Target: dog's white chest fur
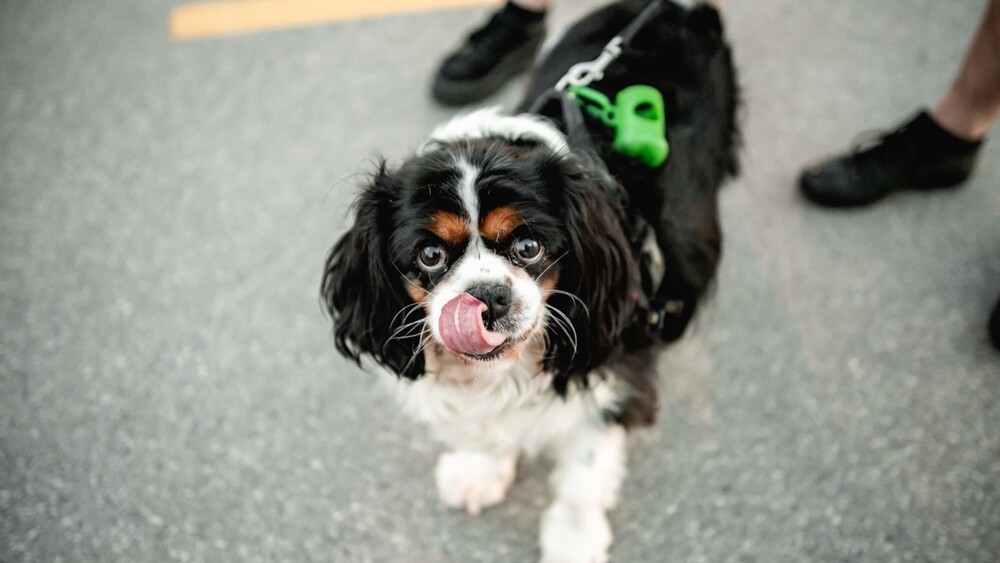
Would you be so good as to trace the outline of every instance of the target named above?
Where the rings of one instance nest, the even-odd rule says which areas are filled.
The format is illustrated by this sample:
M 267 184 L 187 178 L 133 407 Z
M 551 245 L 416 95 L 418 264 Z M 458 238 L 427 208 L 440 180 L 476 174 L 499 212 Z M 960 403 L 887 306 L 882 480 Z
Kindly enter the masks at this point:
M 524 354 L 516 363 L 497 370 L 474 368 L 450 355 L 442 357 L 429 353 L 427 357 L 427 374 L 415 382 L 394 384 L 396 393 L 408 413 L 429 426 L 435 437 L 452 448 L 475 450 L 491 453 L 518 451 L 533 455 L 548 446 L 563 443 L 580 428 L 601 424 L 602 411 L 615 408 L 614 376 L 596 380 L 589 390 L 570 389 L 566 397 L 560 397 L 551 390 L 552 376 L 540 370 L 536 351 Z
M 553 453 L 557 465 L 552 477 L 555 499 L 542 518 L 541 541 L 543 563 L 569 562 L 604 563 L 613 537 L 604 512 L 615 505 L 624 470 L 624 428 L 604 423 L 601 413 L 615 409 L 617 380 L 612 372 L 593 378 L 589 389 L 570 388 L 563 398 L 551 390 L 552 375 L 539 370 L 539 353 L 531 348 L 511 365 L 498 369 L 473 368 L 451 355 L 426 354 L 427 373 L 412 383 L 399 382 L 393 387 L 407 412 L 429 426 L 436 437 L 449 446 L 450 451 L 441 454 L 434 474 L 440 500 L 448 506 L 463 509 L 473 514 L 503 501 L 514 479 L 519 453 L 533 455 L 545 448 Z

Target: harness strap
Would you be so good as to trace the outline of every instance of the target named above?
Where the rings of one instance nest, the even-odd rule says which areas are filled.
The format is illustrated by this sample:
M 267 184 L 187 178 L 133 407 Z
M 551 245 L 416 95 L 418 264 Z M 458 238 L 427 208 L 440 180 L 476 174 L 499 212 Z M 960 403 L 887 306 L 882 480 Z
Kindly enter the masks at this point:
M 594 156 L 598 154 L 589 130 L 586 125 L 582 109 L 566 92 L 554 89 L 550 89 L 538 97 L 529 109 L 529 113 L 546 116 L 556 115 L 560 117 L 566 134 L 568 144 L 574 152 L 584 152 Z
M 618 185 L 604 166 L 586 123 L 582 107 L 566 92 L 567 86 L 585 86 L 603 77 L 604 69 L 622 54 L 622 50 L 646 24 L 662 10 L 662 0 L 652 0 L 628 26 L 607 44 L 599 57 L 595 60 L 576 64 L 564 75 L 555 88 L 549 89 L 538 97 L 529 108 L 530 113 L 550 117 L 557 116 L 563 125 L 571 151 L 591 160 L 598 169 L 610 178 L 608 185 Z M 663 258 L 652 227 L 640 217 L 636 217 L 632 242 L 640 261 L 640 283 L 636 315 L 636 322 L 650 338 L 658 337 L 671 340 L 679 334 L 678 326 L 689 305 L 684 299 L 660 295 L 664 276 Z

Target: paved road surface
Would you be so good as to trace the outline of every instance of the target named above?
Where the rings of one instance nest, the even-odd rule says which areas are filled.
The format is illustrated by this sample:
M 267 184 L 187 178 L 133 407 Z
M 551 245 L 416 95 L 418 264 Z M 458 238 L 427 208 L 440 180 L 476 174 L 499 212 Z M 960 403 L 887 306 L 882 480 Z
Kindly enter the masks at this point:
M 523 562 L 535 558 L 538 517 L 547 500 L 547 461 L 525 462 L 507 503 L 474 519 L 445 509 L 435 499 L 431 472 L 439 448 L 388 402 L 377 380 L 336 356 L 316 297 L 322 258 L 344 223 L 359 177 L 379 153 L 398 159 L 451 112 L 432 103 L 426 93 L 435 61 L 486 8 L 432 12 L 231 37 L 175 42 L 166 34 L 170 2 L 0 1 L 0 561 L 150 561 Z M 891 125 L 946 88 L 983 6 L 983 1 L 731 0 L 727 16 L 744 87 L 744 173 L 722 195 L 726 254 L 712 304 L 689 337 L 663 358 L 661 423 L 630 439 L 630 472 L 614 522 L 613 561 L 995 561 L 1000 551 L 1000 355 L 987 345 L 983 325 L 1000 291 L 1000 145 L 989 143 L 974 181 L 955 192 L 899 196 L 867 210 L 835 213 L 806 205 L 792 187 L 801 164 L 847 145 L 861 130 Z M 557 28 L 595 4 L 590 0 L 560 5 L 551 23 Z M 518 92 L 512 87 L 495 100 L 511 106 Z

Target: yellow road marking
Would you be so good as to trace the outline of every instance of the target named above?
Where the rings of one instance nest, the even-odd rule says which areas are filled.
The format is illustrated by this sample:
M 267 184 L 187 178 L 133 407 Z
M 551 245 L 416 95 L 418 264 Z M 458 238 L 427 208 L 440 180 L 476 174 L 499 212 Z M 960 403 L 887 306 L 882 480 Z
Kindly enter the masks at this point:
M 179 5 L 173 9 L 170 16 L 170 36 L 174 39 L 189 39 L 295 27 L 401 13 L 497 4 L 501 0 L 233 0 Z

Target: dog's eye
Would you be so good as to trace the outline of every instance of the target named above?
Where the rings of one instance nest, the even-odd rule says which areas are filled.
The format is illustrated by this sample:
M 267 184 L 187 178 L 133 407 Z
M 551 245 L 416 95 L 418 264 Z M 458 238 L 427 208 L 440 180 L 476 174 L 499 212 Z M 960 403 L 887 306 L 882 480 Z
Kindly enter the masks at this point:
M 516 260 L 526 265 L 531 264 L 539 260 L 542 255 L 542 245 L 536 240 L 528 238 L 521 238 L 516 241 L 512 248 L 512 252 Z
M 418 255 L 418 262 L 420 267 L 427 272 L 434 272 L 443 269 L 446 263 L 447 253 L 441 246 L 434 245 L 423 248 Z

